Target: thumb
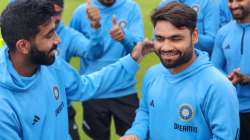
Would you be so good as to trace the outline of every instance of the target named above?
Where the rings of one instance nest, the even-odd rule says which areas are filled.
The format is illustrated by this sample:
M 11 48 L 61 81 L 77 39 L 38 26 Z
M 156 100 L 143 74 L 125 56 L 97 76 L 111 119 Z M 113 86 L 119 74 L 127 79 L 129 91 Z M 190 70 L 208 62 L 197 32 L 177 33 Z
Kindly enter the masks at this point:
M 88 9 L 91 5 L 91 0 L 86 0 L 86 5 Z
M 112 26 L 115 26 L 117 23 L 115 15 L 113 15 L 112 18 Z

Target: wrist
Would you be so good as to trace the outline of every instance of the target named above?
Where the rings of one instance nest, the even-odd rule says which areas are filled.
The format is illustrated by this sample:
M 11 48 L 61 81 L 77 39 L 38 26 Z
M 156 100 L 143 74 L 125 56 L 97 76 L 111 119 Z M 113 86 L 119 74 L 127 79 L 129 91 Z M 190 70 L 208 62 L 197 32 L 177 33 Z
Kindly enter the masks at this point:
M 130 55 L 131 55 L 132 59 L 134 59 L 139 65 L 140 63 L 142 59 L 143 58 L 139 56 L 136 52 L 132 51 Z
M 101 27 L 101 26 L 100 22 L 91 22 L 91 27 L 97 29 Z

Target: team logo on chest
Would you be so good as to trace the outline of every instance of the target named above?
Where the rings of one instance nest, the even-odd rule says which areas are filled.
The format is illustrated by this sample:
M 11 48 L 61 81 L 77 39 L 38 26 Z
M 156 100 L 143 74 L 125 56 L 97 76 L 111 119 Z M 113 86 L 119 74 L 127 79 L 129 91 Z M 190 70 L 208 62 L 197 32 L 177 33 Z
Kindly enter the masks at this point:
M 127 21 L 123 19 L 124 20 L 120 20 L 118 24 L 122 29 L 123 27 L 123 29 L 127 27 Z
M 59 88 L 56 86 L 54 86 L 53 89 L 53 93 L 56 100 L 58 100 L 60 95 L 59 92 Z
M 187 104 L 184 104 L 180 105 L 178 112 L 180 119 L 186 122 L 191 121 L 193 119 L 195 111 L 194 113 L 194 111 L 191 105 Z

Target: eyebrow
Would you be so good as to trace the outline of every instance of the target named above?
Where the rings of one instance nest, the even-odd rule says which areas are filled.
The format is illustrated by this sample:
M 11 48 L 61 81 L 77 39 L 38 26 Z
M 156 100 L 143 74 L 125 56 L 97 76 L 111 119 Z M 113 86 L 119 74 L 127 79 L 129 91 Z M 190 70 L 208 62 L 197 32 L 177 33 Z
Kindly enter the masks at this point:
M 183 36 L 181 35 L 176 34 L 168 37 L 163 37 L 165 36 L 155 34 L 155 37 L 160 37 L 165 39 L 176 38 L 183 38 Z
M 54 32 L 55 32 L 55 28 L 52 28 L 45 36 L 49 35 Z

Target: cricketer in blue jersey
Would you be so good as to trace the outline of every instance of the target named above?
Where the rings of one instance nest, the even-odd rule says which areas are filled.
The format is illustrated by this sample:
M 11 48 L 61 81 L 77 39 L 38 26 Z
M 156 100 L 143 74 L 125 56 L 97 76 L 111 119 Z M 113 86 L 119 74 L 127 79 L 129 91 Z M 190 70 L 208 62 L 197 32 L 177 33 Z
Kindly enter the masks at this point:
M 92 98 L 97 98 L 103 94 L 107 94 L 117 89 L 125 87 L 123 83 L 133 78 L 138 68 L 136 61 L 140 62 L 144 55 L 148 53 L 151 49 L 144 49 L 142 45 L 138 45 L 135 50 L 128 55 L 117 62 L 95 73 L 88 75 L 79 76 L 77 72 L 61 58 L 55 56 L 56 50 L 60 40 L 55 31 L 55 20 L 53 17 L 54 12 L 52 3 L 42 0 L 24 0 L 12 2 L 8 5 L 1 15 L 1 31 L 3 38 L 8 46 L 0 50 L 0 105 L 0 140 L 36 140 L 40 139 L 53 140 L 71 140 L 68 131 L 67 99 L 75 101 L 79 100 L 83 101 Z
M 153 13 L 151 17 L 155 30 L 155 40 L 154 45 L 156 52 L 160 59 L 161 63 L 149 69 L 143 81 L 142 96 L 135 120 L 132 126 L 120 140 L 166 140 L 168 139 L 175 140 L 233 140 L 238 139 L 239 129 L 239 116 L 238 112 L 239 108 L 236 92 L 234 87 L 226 77 L 210 63 L 207 53 L 199 50 L 194 49 L 194 45 L 198 40 L 198 32 L 195 28 L 196 26 L 197 14 L 193 9 L 185 5 L 176 2 L 172 2 L 165 7 L 159 8 Z
M 198 14 L 197 26 L 199 35 L 199 38 L 197 44 L 194 46 L 197 48 L 201 50 L 206 51 L 210 54 L 212 53 L 215 36 L 217 31 L 218 31 L 219 27 L 220 16 L 219 11 L 219 7 L 214 0 L 162 0 L 160 4 L 160 7 L 163 6 L 172 1 L 176 1 L 187 5 L 193 8 Z
M 234 20 L 224 26 L 218 31 L 215 42 L 214 50 L 212 55 L 211 60 L 215 66 L 228 76 L 228 77 L 235 86 L 237 90 L 238 100 L 239 98 L 240 110 L 240 140 L 248 140 L 250 136 L 250 129 L 248 129 L 250 124 L 250 85 L 247 79 L 249 78 L 250 74 L 250 60 L 249 62 L 250 55 L 250 51 L 249 53 L 250 48 L 249 44 L 250 36 L 250 0 L 244 0 L 240 1 L 236 0 L 229 0 L 229 7 L 233 16 Z
M 109 64 L 116 62 L 120 58 L 130 53 L 134 46 L 138 41 L 142 40 L 144 36 L 142 16 L 138 5 L 134 0 L 88 0 L 87 2 L 79 6 L 74 13 L 70 25 L 72 27 L 88 38 L 92 36 L 91 32 L 93 25 L 100 26 L 99 28 L 101 36 L 98 41 L 99 42 L 97 52 L 99 57 L 87 58 L 81 57 L 80 62 L 80 74 L 94 72 Z M 121 136 L 125 133 L 126 130 L 130 127 L 135 116 L 135 111 L 139 103 L 135 88 L 136 81 L 135 78 L 127 82 L 127 88 L 117 90 L 112 93 L 113 95 L 119 94 L 124 96 L 116 98 L 110 96 L 108 97 L 103 94 L 105 99 L 97 99 L 83 102 L 83 107 L 84 111 L 83 116 L 83 129 L 91 138 L 101 140 L 110 140 L 110 130 L 111 118 L 114 118 L 116 133 Z

